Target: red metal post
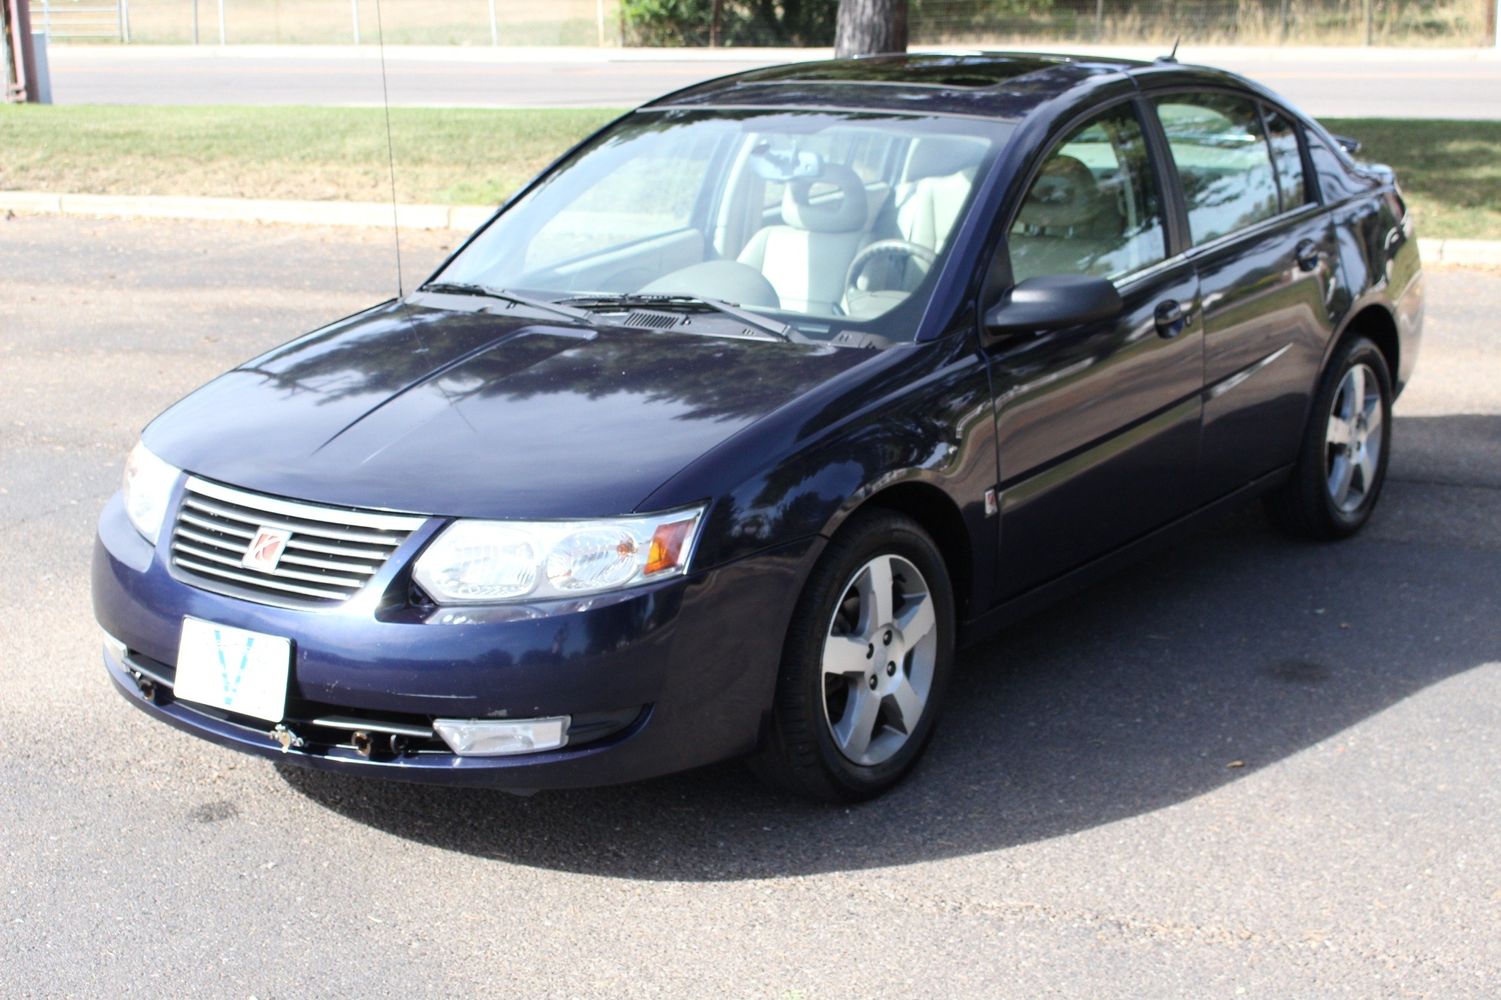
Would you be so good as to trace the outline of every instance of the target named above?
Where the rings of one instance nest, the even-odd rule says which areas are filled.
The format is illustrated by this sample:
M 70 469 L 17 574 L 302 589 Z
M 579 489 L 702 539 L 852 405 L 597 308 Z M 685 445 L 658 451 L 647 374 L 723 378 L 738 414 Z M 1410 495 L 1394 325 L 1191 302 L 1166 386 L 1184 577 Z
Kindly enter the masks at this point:
M 31 102 L 38 101 L 35 80 L 35 57 L 30 27 L 29 0 L 7 0 L 9 11 L 10 36 L 7 41 L 11 48 L 13 64 L 17 78 L 15 93 L 6 95 L 10 99 L 19 99 Z

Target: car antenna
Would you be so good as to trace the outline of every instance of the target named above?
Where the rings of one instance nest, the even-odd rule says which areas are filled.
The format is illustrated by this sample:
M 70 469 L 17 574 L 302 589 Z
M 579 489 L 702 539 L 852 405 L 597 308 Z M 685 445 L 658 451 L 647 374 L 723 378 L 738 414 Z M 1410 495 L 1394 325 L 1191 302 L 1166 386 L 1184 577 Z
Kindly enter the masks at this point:
M 1177 64 L 1176 54 L 1181 40 L 1181 34 L 1175 38 L 1171 52 L 1165 56 L 1158 57 L 1155 62 L 1169 64 Z
M 394 146 L 392 135 L 386 62 L 384 52 L 383 25 L 380 0 L 376 0 L 375 7 L 377 18 L 378 42 L 383 98 L 383 105 L 388 155 L 388 168 L 392 205 L 392 218 L 395 252 L 398 300 L 404 297 L 403 280 L 394 158 Z

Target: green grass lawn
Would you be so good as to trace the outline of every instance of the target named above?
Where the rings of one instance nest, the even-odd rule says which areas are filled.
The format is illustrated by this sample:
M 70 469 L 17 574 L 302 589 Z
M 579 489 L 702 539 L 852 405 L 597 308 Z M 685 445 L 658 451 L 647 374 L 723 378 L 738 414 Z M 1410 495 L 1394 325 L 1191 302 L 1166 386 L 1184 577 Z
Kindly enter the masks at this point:
M 0 106 L 0 190 L 39 190 L 66 193 L 161 194 L 381 202 L 389 197 L 384 120 L 380 109 L 257 107 Z M 402 109 L 391 110 L 399 200 L 405 203 L 495 204 L 569 145 L 616 114 L 601 109 Z M 1395 166 L 1423 236 L 1501 239 L 1501 122 L 1329 119 L 1328 127 L 1363 140 L 1363 156 Z
M 38 190 L 65 193 L 143 194 L 357 201 L 390 200 L 385 123 L 381 109 L 290 107 L 217 107 L 17 106 L 0 106 L 0 190 Z M 571 145 L 618 113 L 599 109 L 498 110 L 397 108 L 390 111 L 399 201 L 406 203 L 495 204 Z
M 1360 158 L 1388 164 L 1395 168 L 1404 194 L 1415 212 L 1419 236 L 1501 239 L 1501 121 L 1421 121 L 1382 119 L 1322 119 L 1323 124 L 1334 132 L 1362 140 Z

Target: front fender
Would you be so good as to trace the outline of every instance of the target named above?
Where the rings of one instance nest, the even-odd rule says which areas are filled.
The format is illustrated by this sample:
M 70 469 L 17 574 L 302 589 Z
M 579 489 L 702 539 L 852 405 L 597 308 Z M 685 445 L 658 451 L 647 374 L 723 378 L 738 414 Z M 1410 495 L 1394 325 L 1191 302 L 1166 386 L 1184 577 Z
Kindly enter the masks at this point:
M 957 336 L 933 342 L 890 349 L 767 417 L 690 466 L 651 496 L 643 507 L 654 509 L 673 504 L 681 497 L 714 496 L 694 563 L 703 569 L 808 535 L 831 536 L 852 513 L 874 497 L 899 487 L 927 489 L 930 507 L 946 502 L 952 511 L 918 509 L 918 518 L 954 516 L 963 523 L 974 606 L 987 604 L 994 575 L 996 519 L 985 514 L 985 493 L 997 483 L 995 425 L 988 370 L 971 337 Z

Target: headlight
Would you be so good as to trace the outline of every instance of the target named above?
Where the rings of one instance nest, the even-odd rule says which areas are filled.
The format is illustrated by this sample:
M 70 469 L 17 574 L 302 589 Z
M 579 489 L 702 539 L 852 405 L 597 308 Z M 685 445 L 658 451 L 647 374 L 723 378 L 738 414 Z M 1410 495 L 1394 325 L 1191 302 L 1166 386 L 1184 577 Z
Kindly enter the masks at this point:
M 158 538 L 172 489 L 180 472 L 152 454 L 139 440 L 127 459 L 123 479 L 123 495 L 127 516 L 139 532 L 155 545 Z
M 621 589 L 685 573 L 704 510 L 698 508 L 650 516 L 567 522 L 526 522 L 458 520 L 443 531 L 417 560 L 413 571 L 417 583 L 439 604 L 492 603 L 583 596 Z

